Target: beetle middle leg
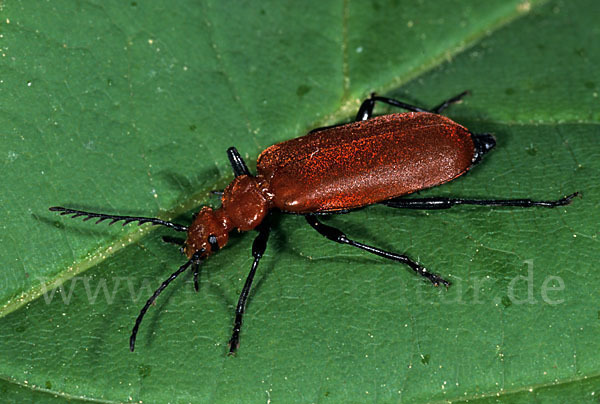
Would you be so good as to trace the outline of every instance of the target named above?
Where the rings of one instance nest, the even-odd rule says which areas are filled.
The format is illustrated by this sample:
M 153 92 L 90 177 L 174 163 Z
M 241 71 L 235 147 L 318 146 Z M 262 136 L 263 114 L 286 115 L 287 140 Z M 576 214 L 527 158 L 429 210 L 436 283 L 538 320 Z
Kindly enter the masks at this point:
M 322 235 L 331 240 L 341 244 L 346 244 L 366 251 L 384 258 L 403 263 L 409 266 L 413 271 L 426 278 L 435 286 L 442 284 L 448 287 L 450 282 L 431 272 L 405 255 L 385 251 L 378 248 L 357 242 L 348 238 L 343 232 L 336 228 L 324 224 L 317 219 L 315 215 L 306 215 L 305 218 L 310 225 Z
M 438 114 L 440 113 L 449 106 L 454 103 L 460 102 L 464 96 L 470 93 L 466 91 L 444 101 L 437 106 L 430 110 L 411 105 L 398 100 L 386 97 L 378 96 L 373 92 L 370 97 L 363 101 L 356 116 L 355 121 L 362 121 L 370 119 L 373 115 L 373 111 L 376 101 L 382 102 L 394 106 L 414 112 L 430 112 Z
M 236 307 L 236 313 L 232 336 L 229 342 L 230 349 L 229 354 L 234 354 L 239 346 L 240 334 L 243 318 L 250 289 L 260 260 L 265 252 L 270 231 L 269 217 L 267 216 L 258 227 L 259 234 L 258 234 L 253 243 L 252 250 L 252 254 L 254 258 L 251 269 L 247 277 Z

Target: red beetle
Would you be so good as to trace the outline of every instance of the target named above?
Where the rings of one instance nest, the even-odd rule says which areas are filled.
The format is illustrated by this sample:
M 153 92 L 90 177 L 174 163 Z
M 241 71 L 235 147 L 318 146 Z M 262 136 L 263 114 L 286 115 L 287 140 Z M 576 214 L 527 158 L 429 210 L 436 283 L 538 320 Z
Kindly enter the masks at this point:
M 188 234 L 182 248 L 189 260 L 163 282 L 145 304 L 136 320 L 130 339 L 130 348 L 133 352 L 139 326 L 148 308 L 169 283 L 191 266 L 194 273 L 194 286 L 198 291 L 198 272 L 201 261 L 227 244 L 229 232 L 235 229 L 241 231 L 258 230 L 252 249 L 254 260 L 237 305 L 233 333 L 229 343 L 231 354 L 238 348 L 243 315 L 249 291 L 259 262 L 266 248 L 270 228 L 268 215 L 275 210 L 285 213 L 302 214 L 313 228 L 330 240 L 359 248 L 382 257 L 406 264 L 418 274 L 427 278 L 435 285 L 450 283 L 405 255 L 389 252 L 349 239 L 343 232 L 319 221 L 316 215 L 339 213 L 377 203 L 397 208 L 428 209 L 444 209 L 461 204 L 493 206 L 552 207 L 568 205 L 576 193 L 555 201 L 534 201 L 527 199 L 497 200 L 479 200 L 439 198 L 404 199 L 400 197 L 450 181 L 464 174 L 495 146 L 495 138 L 489 134 L 476 134 L 438 113 L 459 100 L 468 92 L 463 92 L 429 111 L 390 98 L 373 95 L 363 102 L 353 123 L 316 129 L 304 136 L 274 145 L 262 152 L 258 159 L 256 176 L 252 176 L 237 150 L 232 147 L 227 152 L 236 178 L 223 192 L 221 209 L 203 207 L 189 227 L 154 218 L 123 216 L 88 212 L 60 207 L 49 208 L 72 217 L 98 218 L 97 224 L 107 219 L 116 222 L 163 225 Z M 376 100 L 411 111 L 372 117 Z

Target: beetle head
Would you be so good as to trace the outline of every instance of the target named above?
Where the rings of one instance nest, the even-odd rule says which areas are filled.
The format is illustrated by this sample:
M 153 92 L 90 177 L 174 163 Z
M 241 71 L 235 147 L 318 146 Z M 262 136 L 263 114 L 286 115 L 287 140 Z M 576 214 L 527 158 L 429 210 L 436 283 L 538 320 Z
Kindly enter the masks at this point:
M 186 241 L 185 250 L 186 255 L 190 258 L 198 251 L 203 251 L 201 256 L 204 257 L 216 252 L 226 244 L 228 240 L 228 234 L 230 227 L 227 219 L 223 214 L 221 209 L 214 210 L 209 207 L 203 207 L 195 218 L 188 230 L 188 236 Z

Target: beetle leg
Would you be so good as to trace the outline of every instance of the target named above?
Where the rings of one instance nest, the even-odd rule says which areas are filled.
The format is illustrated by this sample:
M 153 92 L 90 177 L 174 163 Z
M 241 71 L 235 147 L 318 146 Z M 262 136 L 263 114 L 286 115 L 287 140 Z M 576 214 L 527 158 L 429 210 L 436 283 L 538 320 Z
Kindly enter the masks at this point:
M 360 107 L 355 119 L 355 121 L 364 121 L 369 119 L 372 117 L 375 104 L 376 101 L 384 102 L 385 103 L 414 112 L 430 112 L 426 110 L 394 99 L 378 96 L 373 92 L 370 97 L 364 100 Z
M 378 96 L 373 92 L 370 97 L 363 101 L 356 116 L 355 121 L 362 121 L 370 119 L 372 116 L 376 100 L 384 103 L 414 112 L 430 112 L 438 114 L 440 113 L 449 106 L 454 103 L 460 102 L 465 95 L 469 94 L 468 90 L 461 93 L 443 102 L 431 110 L 428 110 L 408 104 L 398 100 L 386 97 Z
M 197 293 L 199 290 L 199 270 L 201 261 L 197 260 L 192 263 L 193 278 L 194 288 Z
M 425 268 L 405 255 L 398 254 L 382 250 L 375 247 L 360 243 L 350 239 L 342 232 L 338 229 L 324 224 L 317 219 L 315 215 L 306 215 L 305 218 L 310 225 L 322 235 L 331 240 L 341 244 L 346 244 L 358 248 L 387 259 L 400 262 L 407 265 L 417 273 L 422 276 L 430 280 L 431 283 L 436 286 L 443 284 L 447 287 L 451 284 L 439 276 L 429 271 Z
M 243 315 L 245 311 L 248 295 L 260 260 L 265 252 L 270 231 L 270 224 L 267 216 L 258 227 L 259 234 L 258 234 L 253 243 L 252 250 L 252 254 L 254 258 L 251 269 L 247 277 L 236 307 L 236 313 L 232 336 L 229 342 L 230 354 L 235 354 L 235 352 L 239 346 L 240 334 L 242 323 Z
M 432 109 L 431 112 L 438 114 L 448 107 L 452 104 L 457 103 L 461 101 L 463 97 L 469 94 L 469 91 L 463 91 L 463 92 L 449 99 L 444 101 L 437 106 Z
M 372 116 L 375 103 L 374 97 L 375 93 L 372 93 L 371 96 L 363 101 L 358 111 L 356 116 L 355 121 L 364 121 L 370 119 Z
M 234 173 L 235 177 L 242 175 L 251 175 L 244 161 L 239 153 L 235 147 L 231 147 L 227 149 L 228 157 L 232 166 Z
M 423 198 L 413 198 L 407 199 L 397 198 L 382 202 L 384 205 L 396 208 L 404 208 L 430 210 L 447 209 L 457 205 L 503 206 L 528 207 L 546 207 L 551 208 L 568 205 L 572 202 L 572 199 L 581 194 L 577 192 L 560 199 L 551 201 L 536 201 L 529 199 L 517 199 L 497 200 L 493 199 L 485 200 L 459 199 L 453 199 L 441 197 Z

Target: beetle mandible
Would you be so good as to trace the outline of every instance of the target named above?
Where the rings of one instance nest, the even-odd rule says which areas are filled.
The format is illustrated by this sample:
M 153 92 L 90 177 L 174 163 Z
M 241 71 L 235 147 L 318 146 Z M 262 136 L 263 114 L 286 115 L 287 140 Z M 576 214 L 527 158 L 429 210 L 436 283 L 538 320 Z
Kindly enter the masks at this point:
M 436 197 L 403 199 L 402 196 L 448 182 L 464 174 L 480 161 L 496 144 L 492 134 L 477 134 L 439 114 L 448 106 L 461 100 L 469 92 L 465 91 L 430 110 L 424 109 L 373 93 L 361 105 L 353 123 L 315 129 L 306 135 L 271 146 L 261 153 L 257 162 L 257 175 L 252 175 L 237 150 L 233 146 L 226 151 L 236 177 L 222 193 L 222 206 L 216 210 L 203 206 L 189 227 L 155 218 L 125 216 L 88 212 L 58 206 L 49 209 L 73 217 L 98 218 L 96 224 L 106 220 L 117 222 L 162 225 L 187 234 L 182 250 L 189 260 L 163 282 L 148 300 L 138 315 L 130 337 L 130 350 L 134 350 L 138 329 L 148 308 L 170 283 L 191 266 L 195 287 L 198 291 L 199 266 L 203 260 L 227 244 L 229 232 L 235 229 L 240 231 L 259 230 L 252 247 L 253 262 L 237 303 L 233 331 L 229 343 L 229 352 L 233 355 L 239 346 L 241 326 L 248 296 L 259 262 L 265 251 L 270 230 L 269 215 L 274 211 L 304 215 L 309 225 L 329 240 L 361 249 L 384 258 L 405 264 L 436 286 L 442 284 L 448 287 L 450 283 L 405 255 L 386 251 L 348 238 L 343 232 L 320 221 L 318 215 L 340 213 L 377 203 L 396 208 L 425 209 L 446 209 L 456 205 L 510 206 L 525 207 L 554 207 L 568 205 L 578 192 L 553 201 L 536 201 L 528 199 L 479 200 Z M 410 111 L 373 117 L 375 102 L 381 102 Z

